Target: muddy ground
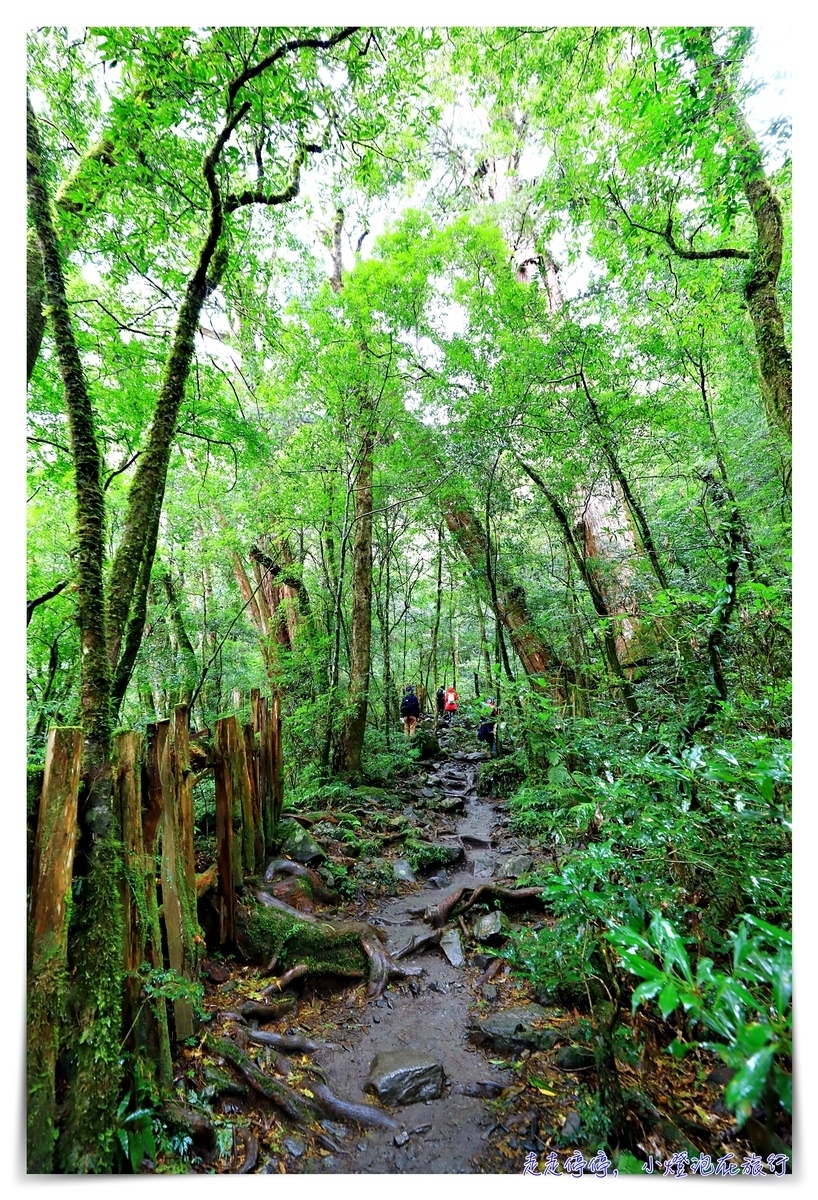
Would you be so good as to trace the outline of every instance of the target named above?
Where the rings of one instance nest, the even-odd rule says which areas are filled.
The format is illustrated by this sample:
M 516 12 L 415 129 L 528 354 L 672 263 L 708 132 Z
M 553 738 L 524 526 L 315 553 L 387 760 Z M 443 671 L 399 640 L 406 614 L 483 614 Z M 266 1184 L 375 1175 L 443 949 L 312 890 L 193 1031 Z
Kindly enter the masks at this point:
M 313 1053 L 285 1055 L 247 1042 L 246 1033 L 260 1025 L 236 1016 L 243 1001 L 258 999 L 267 979 L 261 969 L 234 961 L 210 964 L 206 985 L 207 1035 L 235 1037 L 263 1071 L 308 1097 L 317 1082 L 347 1103 L 380 1106 L 365 1088 L 373 1059 L 382 1051 L 421 1050 L 443 1066 L 444 1083 L 441 1097 L 388 1109 L 397 1124 L 391 1130 L 367 1129 L 342 1115 L 295 1123 L 238 1078 L 234 1089 L 223 1087 L 227 1066 L 207 1052 L 205 1039 L 179 1055 L 179 1082 L 207 1113 L 211 1131 L 193 1146 L 200 1152 L 193 1170 L 222 1173 L 448 1174 L 521 1173 L 533 1155 L 540 1170 L 551 1152 L 560 1171 L 573 1153 L 599 1167 L 598 1147 L 605 1137 L 593 1066 L 586 1061 L 572 1070 L 557 1065 L 561 1048 L 588 1041 L 583 1013 L 549 1006 L 543 1023 L 548 1039 L 525 1047 L 488 1041 L 475 1027 L 476 1021 L 534 1002 L 533 989 L 496 958 L 497 950 L 474 936 L 475 920 L 495 906 L 490 902 L 449 918 L 445 927 L 458 930 L 464 955 L 463 965 L 453 965 L 438 944 L 400 960 L 418 974 L 392 980 L 379 999 L 366 999 L 367 982 L 307 977 L 286 990 L 296 998 L 296 1008 L 260 1029 L 311 1038 L 322 1047 Z M 354 902 L 333 905 L 326 915 L 365 921 L 384 930 L 388 951 L 395 956 L 413 937 L 429 933 L 428 910 L 459 890 L 492 881 L 513 888 L 520 853 L 531 853 L 535 867 L 544 851 L 510 834 L 503 800 L 477 796 L 476 773 L 486 753 L 474 748 L 474 734 L 461 729 L 442 736 L 442 754 L 395 787 L 391 804 L 430 841 L 462 850 L 461 860 L 449 868 L 431 867 L 412 882 L 390 880 L 388 888 L 363 888 Z M 639 1146 L 641 1157 L 665 1161 L 671 1154 L 733 1153 L 737 1162 L 752 1151 L 748 1142 L 738 1137 L 722 1102 L 724 1083 L 716 1060 L 702 1054 L 677 1062 L 623 1062 L 622 1082 L 648 1097 Z M 548 919 L 540 902 L 527 907 L 505 906 L 512 927 L 523 922 L 534 927 Z M 401 839 L 383 843 L 380 873 L 401 857 Z M 458 800 L 460 810 L 444 807 Z

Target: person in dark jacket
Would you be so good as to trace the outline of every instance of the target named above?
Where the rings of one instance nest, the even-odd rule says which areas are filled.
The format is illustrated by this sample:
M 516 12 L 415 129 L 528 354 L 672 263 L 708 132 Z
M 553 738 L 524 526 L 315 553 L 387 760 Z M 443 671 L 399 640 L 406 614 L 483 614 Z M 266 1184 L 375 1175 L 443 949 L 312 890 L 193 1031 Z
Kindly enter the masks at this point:
M 443 686 L 440 686 L 436 692 L 436 705 L 437 715 L 439 720 L 443 718 L 445 701 L 445 690 Z
M 497 757 L 497 749 L 496 736 L 499 711 L 494 699 L 490 697 L 486 700 L 484 712 L 478 728 L 478 741 L 482 741 L 489 745 L 491 759 Z
M 408 685 L 405 690 L 403 698 L 401 702 L 400 713 L 403 719 L 405 736 L 410 738 L 415 732 L 420 712 L 419 702 L 413 685 Z

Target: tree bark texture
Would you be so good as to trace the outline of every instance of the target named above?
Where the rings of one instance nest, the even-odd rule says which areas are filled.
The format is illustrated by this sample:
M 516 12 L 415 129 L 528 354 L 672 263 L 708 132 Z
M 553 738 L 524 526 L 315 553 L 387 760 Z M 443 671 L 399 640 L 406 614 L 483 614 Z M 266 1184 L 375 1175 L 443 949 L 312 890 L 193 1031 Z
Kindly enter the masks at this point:
M 614 620 L 609 610 L 606 598 L 599 586 L 586 556 L 588 539 L 588 531 L 585 525 L 585 546 L 581 549 L 577 544 L 567 511 L 558 498 L 547 486 L 539 474 L 530 466 L 517 456 L 517 462 L 547 498 L 562 533 L 566 547 L 588 590 L 596 613 L 604 621 L 603 634 L 609 667 L 619 682 L 626 706 L 632 715 L 636 715 L 636 705 L 631 685 L 624 674 L 620 657 L 622 651 L 617 643 Z
M 110 680 L 105 633 L 105 606 L 103 582 L 104 541 L 104 501 L 100 478 L 101 459 L 96 435 L 94 415 L 77 347 L 66 296 L 61 256 L 42 174 L 41 149 L 35 116 L 29 100 L 27 104 L 27 174 L 29 207 L 40 250 L 44 287 L 54 333 L 56 353 L 64 386 L 72 456 L 74 462 L 78 552 L 77 561 L 77 594 L 81 649 L 81 701 L 86 748 L 86 761 L 91 772 L 98 770 L 109 758 L 111 729 Z M 110 801 L 105 789 L 92 789 L 86 807 L 96 819 L 92 823 L 98 835 L 110 832 Z M 99 812 L 93 812 L 96 795 L 99 799 Z
M 500 569 L 495 569 L 494 578 L 497 599 L 493 607 L 498 618 L 509 634 L 514 649 L 526 674 L 536 683 L 540 677 L 562 697 L 560 678 L 568 671 L 535 630 L 528 608 L 524 589 L 513 581 Z M 444 518 L 459 547 L 480 577 L 485 577 L 486 565 L 487 539 L 481 523 L 475 514 L 463 504 L 447 503 L 444 507 Z
M 372 496 L 374 437 L 372 430 L 364 423 L 358 456 L 359 466 L 354 488 L 354 529 L 352 563 L 352 579 L 353 593 L 348 701 L 349 713 L 345 721 L 336 756 L 336 770 L 351 774 L 359 773 L 368 706 L 369 679 L 371 662 L 372 588 Z M 368 409 L 371 417 L 371 404 L 364 405 L 364 420 Z
M 29 1172 L 52 1173 L 56 1125 L 55 1074 L 57 1055 L 66 1019 L 66 960 L 69 902 L 77 827 L 77 809 L 82 751 L 82 731 L 78 728 L 61 728 L 49 732 L 34 858 L 30 901 L 27 1042 L 28 1107 L 27 1112 L 27 1166 Z

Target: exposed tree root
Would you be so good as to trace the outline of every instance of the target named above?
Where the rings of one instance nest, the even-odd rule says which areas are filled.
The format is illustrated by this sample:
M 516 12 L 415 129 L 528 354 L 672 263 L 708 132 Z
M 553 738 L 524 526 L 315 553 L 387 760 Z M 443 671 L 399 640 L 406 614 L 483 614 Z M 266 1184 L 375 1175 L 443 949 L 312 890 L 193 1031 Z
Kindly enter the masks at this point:
M 261 994 L 265 997 L 272 994 L 283 991 L 283 989 L 291 983 L 307 974 L 309 970 L 309 966 L 305 963 L 299 963 L 286 972 L 281 976 L 274 980 L 271 984 L 264 988 Z
M 475 904 L 488 898 L 500 901 L 502 905 L 529 905 L 534 904 L 545 908 L 545 903 L 542 897 L 542 888 L 538 886 L 517 889 L 505 887 L 497 884 L 490 883 L 480 885 L 473 889 L 462 886 L 435 906 L 428 906 L 423 915 L 425 921 L 438 929 L 446 923 L 457 906 L 461 904 L 461 911 L 465 912 Z
M 238 1010 L 242 1017 L 249 1020 L 255 1019 L 263 1023 L 270 1022 L 293 1009 L 296 1002 L 294 997 L 283 997 L 276 1003 L 265 1003 L 249 1000 L 243 1003 Z
M 322 1048 L 320 1044 L 303 1037 L 295 1035 L 285 1035 L 272 1032 L 260 1031 L 246 1031 L 243 1036 L 249 1040 L 264 1045 L 271 1046 L 279 1050 L 304 1053 L 311 1053 Z
M 237 1173 L 242 1174 L 247 1174 L 253 1171 L 258 1161 L 259 1145 L 257 1137 L 252 1134 L 242 1133 L 245 1144 L 245 1157 L 242 1166 L 238 1169 Z
M 495 977 L 506 964 L 506 960 L 499 958 L 495 958 L 486 968 L 482 974 L 477 980 L 477 984 L 481 986 Z
M 368 959 L 368 999 L 375 999 L 382 994 L 390 979 L 420 974 L 422 969 L 400 966 L 385 948 L 386 934 L 375 926 L 359 921 L 345 921 L 333 922 L 300 912 L 257 888 L 250 888 L 251 893 L 268 913 L 264 917 L 258 908 L 244 919 L 246 935 L 252 935 L 253 946 L 245 935 L 249 954 L 263 952 L 263 942 L 275 952 L 267 970 L 283 959 L 298 960 L 291 969 L 263 990 L 264 996 L 277 992 L 298 977 L 308 974 L 336 974 L 349 978 L 362 978 L 365 974 Z
M 245 1052 L 228 1038 L 208 1037 L 205 1042 L 206 1048 L 211 1052 L 221 1056 L 240 1072 L 254 1090 L 277 1106 L 292 1120 L 302 1126 L 311 1118 L 329 1116 L 354 1121 L 361 1127 L 394 1130 L 399 1128 L 399 1124 L 384 1111 L 365 1104 L 355 1104 L 341 1100 L 333 1094 L 325 1084 L 310 1081 L 311 1098 L 265 1074 L 253 1063 Z
M 370 974 L 367 992 L 367 999 L 375 999 L 381 996 L 391 978 L 400 978 L 422 974 L 422 968 L 410 968 L 399 965 L 381 946 L 378 942 L 367 934 L 361 934 L 361 944 L 370 961 Z
M 316 1109 L 309 1099 L 286 1085 L 270 1078 L 253 1063 L 245 1052 L 229 1039 L 223 1038 L 207 1037 L 204 1044 L 208 1050 L 222 1057 L 241 1074 L 254 1090 L 277 1106 L 292 1120 L 302 1125 L 316 1114 Z
M 387 1130 L 399 1130 L 399 1124 L 384 1111 L 365 1104 L 356 1104 L 340 1100 L 323 1084 L 311 1083 L 311 1088 L 316 1100 L 326 1115 L 353 1121 L 365 1128 L 375 1128 Z
M 188 1108 L 176 1100 L 168 1100 L 164 1106 L 164 1114 L 172 1125 L 183 1130 L 190 1135 L 193 1140 L 209 1154 L 216 1150 L 216 1135 L 214 1127 L 207 1117 Z
M 440 939 L 442 935 L 442 929 L 438 929 L 427 933 L 414 935 L 406 945 L 398 950 L 392 957 L 397 960 L 406 957 L 430 946 L 439 944 Z

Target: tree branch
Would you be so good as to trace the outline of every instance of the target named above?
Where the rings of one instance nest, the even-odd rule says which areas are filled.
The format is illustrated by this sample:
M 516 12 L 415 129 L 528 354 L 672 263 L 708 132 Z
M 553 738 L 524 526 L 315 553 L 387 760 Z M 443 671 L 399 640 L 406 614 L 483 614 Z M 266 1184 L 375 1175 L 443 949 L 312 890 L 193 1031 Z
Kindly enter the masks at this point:
M 306 144 L 301 146 L 293 162 L 288 186 L 280 193 L 266 192 L 259 188 L 253 190 L 247 189 L 241 194 L 229 194 L 224 201 L 224 213 L 230 213 L 241 207 L 256 203 L 271 206 L 275 206 L 289 202 L 299 194 L 300 188 L 300 171 L 305 161 L 307 153 L 321 153 L 321 147 L 313 144 Z
M 228 111 L 231 111 L 239 90 L 246 84 L 273 65 L 287 54 L 299 49 L 307 48 L 314 49 L 329 49 L 352 36 L 360 27 L 344 27 L 327 39 L 313 38 L 297 38 L 284 43 L 268 56 L 253 66 L 247 68 L 232 80 L 228 87 Z
M 613 188 L 609 183 L 607 191 L 617 207 L 623 214 L 632 228 L 646 232 L 663 239 L 676 256 L 687 260 L 698 261 L 718 259 L 733 259 L 750 260 L 750 252 L 728 247 L 705 251 L 698 251 L 691 249 L 686 249 L 678 245 L 673 235 L 673 219 L 669 214 L 665 229 L 657 229 L 633 220 Z
M 71 579 L 65 579 L 47 592 L 33 600 L 27 602 L 27 625 L 29 624 L 34 611 L 38 607 L 56 596 L 67 587 Z

